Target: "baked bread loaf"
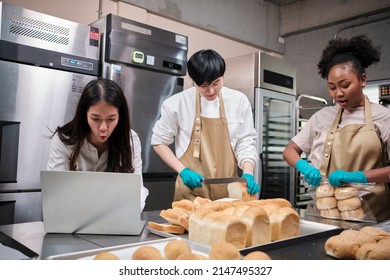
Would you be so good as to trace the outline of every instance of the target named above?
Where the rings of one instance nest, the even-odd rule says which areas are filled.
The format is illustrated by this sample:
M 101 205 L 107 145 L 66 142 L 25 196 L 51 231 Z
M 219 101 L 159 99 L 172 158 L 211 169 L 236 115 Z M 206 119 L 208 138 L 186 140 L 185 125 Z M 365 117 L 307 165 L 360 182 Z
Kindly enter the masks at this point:
M 375 239 L 368 234 L 367 233 L 355 230 L 345 230 L 338 235 L 330 237 L 325 243 L 325 250 L 327 254 L 336 258 L 343 259 L 356 259 L 356 254 L 358 250 L 363 244 L 370 243 L 376 243 Z
M 227 185 L 228 193 L 229 198 L 233 198 L 237 199 L 241 201 L 248 201 L 256 199 L 256 194 L 252 194 L 248 193 L 247 185 L 243 183 L 237 182 L 232 182 Z
M 334 194 L 337 200 L 342 200 L 354 197 L 357 197 L 358 193 L 357 188 L 353 187 L 339 187 L 335 190 Z
M 172 240 L 168 242 L 164 248 L 164 252 L 165 256 L 168 260 L 173 260 L 177 259 L 180 255 L 187 253 L 192 253 L 192 250 L 188 243 L 182 240 L 178 239 L 174 240 Z
M 176 209 L 168 208 L 170 209 L 162 210 L 160 212 L 160 216 L 166 220 L 168 222 L 173 225 L 178 225 L 182 226 L 186 229 L 188 230 L 189 225 L 188 224 L 189 219 L 189 215 L 181 209 Z
M 293 237 L 299 235 L 300 227 L 300 219 L 298 214 L 293 208 L 287 207 L 283 207 L 275 211 L 274 211 L 270 217 L 271 233 L 271 240 L 274 241 Z
M 188 236 L 190 240 L 211 246 L 218 242 L 229 242 L 239 249 L 246 247 L 267 243 L 273 240 L 278 240 L 299 235 L 299 230 L 300 220 L 296 211 L 291 207 L 291 203 L 288 200 L 280 198 L 273 199 L 253 200 L 244 202 L 242 201 L 219 201 L 205 202 L 190 215 L 188 223 Z M 271 218 L 274 214 L 274 230 L 272 226 Z
M 271 260 L 271 258 L 267 253 L 260 251 L 254 251 L 249 253 L 241 259 L 245 260 Z
M 206 227 L 211 226 L 213 234 L 211 237 L 211 241 L 209 245 L 213 245 L 219 242 L 227 242 L 232 244 L 238 249 L 245 248 L 247 235 L 246 230 L 246 224 L 239 218 L 233 215 L 221 215 L 220 217 L 216 217 L 212 224 L 206 224 L 205 223 Z
M 260 206 L 272 204 L 275 205 L 275 204 L 279 206 L 280 207 L 292 207 L 291 203 L 287 200 L 283 198 L 271 198 L 267 199 L 263 199 L 250 201 L 257 204 Z
M 327 197 L 333 197 L 335 193 L 335 188 L 330 185 L 321 185 L 316 188 L 316 198 Z
M 357 209 L 341 211 L 340 214 L 341 218 L 345 219 L 356 220 L 364 220 L 365 216 L 365 212 L 364 211 L 362 208 L 357 208 Z
M 175 209 L 180 209 L 186 213 L 188 215 L 192 214 L 194 212 L 195 208 L 195 206 L 193 202 L 187 199 L 183 199 L 178 201 L 173 201 L 172 204 L 172 208 Z
M 132 260 L 162 260 L 164 259 L 160 251 L 156 248 L 152 246 L 148 245 L 138 247 L 133 253 L 132 256 Z
M 359 208 L 362 206 L 361 199 L 358 197 L 353 197 L 351 198 L 340 200 L 337 201 L 337 208 L 341 211 L 354 210 Z
M 193 210 L 196 210 L 204 204 L 209 202 L 213 202 L 210 199 L 201 197 L 199 196 L 197 196 L 193 201 L 194 207 L 195 209 Z
M 266 243 L 271 242 L 271 229 L 269 216 L 267 214 L 261 207 L 255 206 L 249 206 L 242 211 L 240 210 L 237 211 L 237 215 L 244 221 L 247 226 L 247 232 L 246 247 L 258 245 Z M 236 210 L 240 208 L 236 207 Z M 233 214 L 236 215 L 236 213 Z
M 316 206 L 318 210 L 332 209 L 333 208 L 337 207 L 337 201 L 335 197 L 323 197 L 319 198 L 316 198 L 315 203 Z
M 228 242 L 218 242 L 213 245 L 210 250 L 209 255 L 209 259 L 212 260 L 240 260 L 241 256 L 237 248 L 230 243 Z
M 320 215 L 325 218 L 340 218 L 341 216 L 340 217 L 340 212 L 336 206 L 335 208 L 327 209 L 320 210 Z
M 101 252 L 97 254 L 96 254 L 93 259 L 94 260 L 119 260 L 119 257 L 113 253 L 109 252 Z
M 390 260 L 390 242 L 385 242 L 381 240 L 377 243 L 368 243 L 364 244 L 357 250 L 356 255 L 356 259 L 359 260 Z
M 370 226 L 366 226 L 362 228 L 359 230 L 368 234 L 373 237 L 376 241 L 378 241 L 385 238 L 390 238 L 390 233 L 387 232 L 382 229 L 381 229 L 377 227 Z
M 162 224 L 150 221 L 148 221 L 148 227 L 160 231 L 175 234 L 184 234 L 186 230 L 183 226 L 179 225 L 166 224 Z

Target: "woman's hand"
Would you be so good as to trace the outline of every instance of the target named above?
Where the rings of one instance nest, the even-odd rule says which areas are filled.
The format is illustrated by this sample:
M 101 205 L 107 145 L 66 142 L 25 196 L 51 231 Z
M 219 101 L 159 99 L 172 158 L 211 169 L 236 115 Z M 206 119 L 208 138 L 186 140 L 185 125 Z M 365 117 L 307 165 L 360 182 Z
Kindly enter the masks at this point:
M 362 171 L 350 172 L 349 172 L 342 170 L 336 170 L 329 175 L 328 178 L 330 184 L 335 187 L 343 185 L 345 183 L 366 183 L 368 182 L 367 177 Z
M 308 184 L 313 186 L 316 187 L 320 184 L 322 177 L 320 173 L 319 169 L 316 168 L 312 166 L 306 161 L 302 159 L 301 159 L 296 162 L 296 167 L 300 173 L 304 174 L 304 178 L 308 183 Z

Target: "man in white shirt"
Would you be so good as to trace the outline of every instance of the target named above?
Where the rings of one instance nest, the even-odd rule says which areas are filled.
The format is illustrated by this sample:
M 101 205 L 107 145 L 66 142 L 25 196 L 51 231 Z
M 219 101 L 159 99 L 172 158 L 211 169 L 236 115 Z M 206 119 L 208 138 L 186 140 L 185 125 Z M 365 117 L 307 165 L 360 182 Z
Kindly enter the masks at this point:
M 177 179 L 174 200 L 187 199 L 193 200 L 197 195 L 214 200 L 228 196 L 226 185 L 207 185 L 202 182 L 204 178 L 237 177 L 237 166 L 243 170 L 243 177 L 247 179 L 248 193 L 255 194 L 260 191 L 260 187 L 254 180 L 253 173 L 258 161 L 258 154 L 255 143 L 257 135 L 254 127 L 252 109 L 248 99 L 242 92 L 223 87 L 223 77 L 225 70 L 225 62 L 219 54 L 212 50 L 200 50 L 189 59 L 187 66 L 188 73 L 195 85 L 167 99 L 161 107 L 161 116 L 154 126 L 151 143 L 154 149 L 164 162 L 180 175 Z M 175 154 L 168 146 L 175 141 Z

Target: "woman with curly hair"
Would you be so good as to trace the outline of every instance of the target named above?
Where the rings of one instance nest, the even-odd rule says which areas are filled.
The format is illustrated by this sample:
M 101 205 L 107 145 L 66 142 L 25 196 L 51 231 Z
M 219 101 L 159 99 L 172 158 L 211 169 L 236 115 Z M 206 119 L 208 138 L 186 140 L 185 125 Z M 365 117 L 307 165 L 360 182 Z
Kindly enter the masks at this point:
M 108 79 L 99 78 L 91 81 L 85 86 L 78 103 L 75 114 L 72 120 L 62 126 L 57 127 L 52 136 L 49 159 L 47 166 L 47 170 L 61 170 L 107 172 L 135 173 L 142 175 L 141 143 L 137 134 L 130 127 L 130 123 L 129 112 L 127 102 L 122 90 L 116 83 Z M 141 203 L 143 209 L 148 192 L 145 187 L 141 187 Z
M 335 100 L 335 106 L 325 107 L 314 114 L 300 132 L 296 135 L 285 149 L 283 155 L 288 164 L 301 172 L 308 183 L 316 188 L 320 184 L 322 177 L 327 176 L 330 184 L 335 187 L 350 183 L 376 183 L 373 193 L 365 196 L 377 221 L 382 221 L 390 218 L 389 188 L 386 183 L 390 183 L 390 167 L 388 161 L 390 154 L 390 109 L 378 104 L 372 104 L 362 91 L 367 82 L 365 69 L 372 64 L 380 61 L 380 52 L 366 36 L 358 36 L 348 39 L 337 39 L 331 40 L 323 52 L 318 64 L 319 74 L 326 79 L 330 96 Z M 308 154 L 311 164 L 300 157 L 302 153 Z

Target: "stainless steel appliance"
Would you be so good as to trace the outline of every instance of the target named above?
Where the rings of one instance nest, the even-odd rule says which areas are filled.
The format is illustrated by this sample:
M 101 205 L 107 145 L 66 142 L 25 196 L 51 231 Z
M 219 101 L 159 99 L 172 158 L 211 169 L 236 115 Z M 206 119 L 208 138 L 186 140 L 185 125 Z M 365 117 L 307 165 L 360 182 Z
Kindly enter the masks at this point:
M 295 170 L 288 165 L 283 159 L 282 154 L 284 149 L 296 132 L 296 70 L 294 66 L 286 61 L 270 55 L 260 52 L 254 53 L 237 57 L 226 59 L 226 64 L 225 85 L 234 89 L 240 90 L 246 94 L 251 102 L 254 113 L 254 123 L 258 134 L 257 143 L 260 159 L 260 163 L 255 172 L 255 177 L 262 187 L 260 197 L 265 198 L 282 197 L 287 199 L 293 204 L 295 204 Z
M 72 117 L 80 95 L 86 83 L 97 77 L 99 61 L 98 39 L 98 32 L 95 28 L 0 2 L 1 29 L 0 42 L 0 160 L 0 223 L 15 223 L 42 220 L 40 192 L 40 171 L 46 168 L 50 142 L 49 135 L 58 125 L 62 125 Z
M 101 67 L 99 75 L 113 80 L 119 84 L 125 93 L 129 105 L 131 126 L 136 131 L 140 138 L 142 147 L 144 185 L 149 189 L 149 195 L 146 202 L 145 210 L 163 209 L 171 206 L 174 189 L 174 184 L 177 174 L 166 165 L 152 149 L 151 142 L 152 128 L 159 117 L 161 104 L 167 98 L 183 90 L 183 78 L 186 74 L 187 48 L 188 49 L 186 36 L 164 30 L 114 15 L 110 14 L 90 24 L 99 29 L 101 34 Z

